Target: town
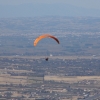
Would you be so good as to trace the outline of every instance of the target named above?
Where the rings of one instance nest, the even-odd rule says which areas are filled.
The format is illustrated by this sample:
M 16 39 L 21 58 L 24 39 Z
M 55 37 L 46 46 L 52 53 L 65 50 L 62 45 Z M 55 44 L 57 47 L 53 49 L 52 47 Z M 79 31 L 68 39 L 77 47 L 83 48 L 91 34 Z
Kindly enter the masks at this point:
M 75 58 L 77 59 L 57 59 L 52 57 L 49 61 L 45 61 L 45 59 L 43 58 L 39 58 L 21 57 L 1 57 L 0 59 L 0 63 L 2 67 L 0 67 L 0 93 L 2 100 L 5 98 L 5 100 L 26 100 L 27 97 L 27 100 L 51 100 L 81 100 L 95 95 L 99 93 L 100 93 L 100 70 L 99 66 L 100 64 L 100 60 L 98 59 L 81 59 Z

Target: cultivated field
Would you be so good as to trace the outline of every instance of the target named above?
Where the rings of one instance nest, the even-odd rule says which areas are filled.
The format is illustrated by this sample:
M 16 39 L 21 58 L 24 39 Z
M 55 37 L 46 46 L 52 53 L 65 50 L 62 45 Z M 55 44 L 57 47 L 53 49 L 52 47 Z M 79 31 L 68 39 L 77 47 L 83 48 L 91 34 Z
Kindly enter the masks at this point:
M 18 74 L 19 72 L 19 74 L 24 73 L 31 73 L 31 71 L 23 70 L 14 70 L 4 69 L 0 69 L 0 73 L 1 71 L 0 76 L 0 84 L 4 84 L 2 85 L 9 84 L 23 84 L 21 85 L 26 84 L 30 84 L 43 81 L 43 77 L 39 77 L 33 76 L 34 77 L 27 76 L 23 76 L 17 75 L 19 76 L 14 76 L 6 73 L 9 72 L 13 72 Z
M 44 80 L 49 81 L 49 80 L 63 82 L 70 83 L 74 83 L 85 80 L 89 80 L 100 81 L 100 76 L 46 76 L 45 75 Z

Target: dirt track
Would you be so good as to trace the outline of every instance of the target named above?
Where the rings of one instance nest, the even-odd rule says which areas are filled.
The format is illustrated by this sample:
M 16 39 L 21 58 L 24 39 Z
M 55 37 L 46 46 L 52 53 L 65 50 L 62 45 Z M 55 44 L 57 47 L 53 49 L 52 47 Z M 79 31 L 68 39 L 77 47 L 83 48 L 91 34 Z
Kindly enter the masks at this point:
M 51 56 L 53 57 L 48 57 L 51 59 L 100 59 L 100 56 Z M 46 57 L 44 56 L 0 56 L 2 58 L 21 58 L 34 59 L 41 59 Z

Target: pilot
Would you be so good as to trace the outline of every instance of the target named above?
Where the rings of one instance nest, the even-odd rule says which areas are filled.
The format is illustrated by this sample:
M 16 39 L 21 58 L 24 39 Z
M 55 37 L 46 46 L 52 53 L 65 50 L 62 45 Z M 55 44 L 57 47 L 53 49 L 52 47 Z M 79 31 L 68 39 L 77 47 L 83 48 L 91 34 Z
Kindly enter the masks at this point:
M 47 61 L 48 61 L 48 57 L 44 59 L 46 60 Z

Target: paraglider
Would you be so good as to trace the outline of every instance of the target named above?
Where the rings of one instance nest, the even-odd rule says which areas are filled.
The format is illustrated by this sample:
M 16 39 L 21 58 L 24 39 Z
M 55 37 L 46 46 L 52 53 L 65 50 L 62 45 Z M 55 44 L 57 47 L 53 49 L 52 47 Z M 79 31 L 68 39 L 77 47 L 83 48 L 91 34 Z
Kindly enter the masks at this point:
M 58 39 L 54 36 L 49 34 L 45 34 L 41 35 L 34 40 L 33 45 L 36 46 L 37 46 L 38 42 L 43 39 L 45 38 L 49 38 L 53 39 L 59 44 L 60 43 Z M 49 58 L 48 57 L 44 59 L 46 60 L 47 62 Z
M 44 39 L 45 38 L 51 38 L 55 40 L 58 44 L 60 43 L 58 39 L 55 37 L 49 34 L 45 34 L 41 35 L 35 39 L 34 44 L 34 46 L 36 46 L 40 40 Z

